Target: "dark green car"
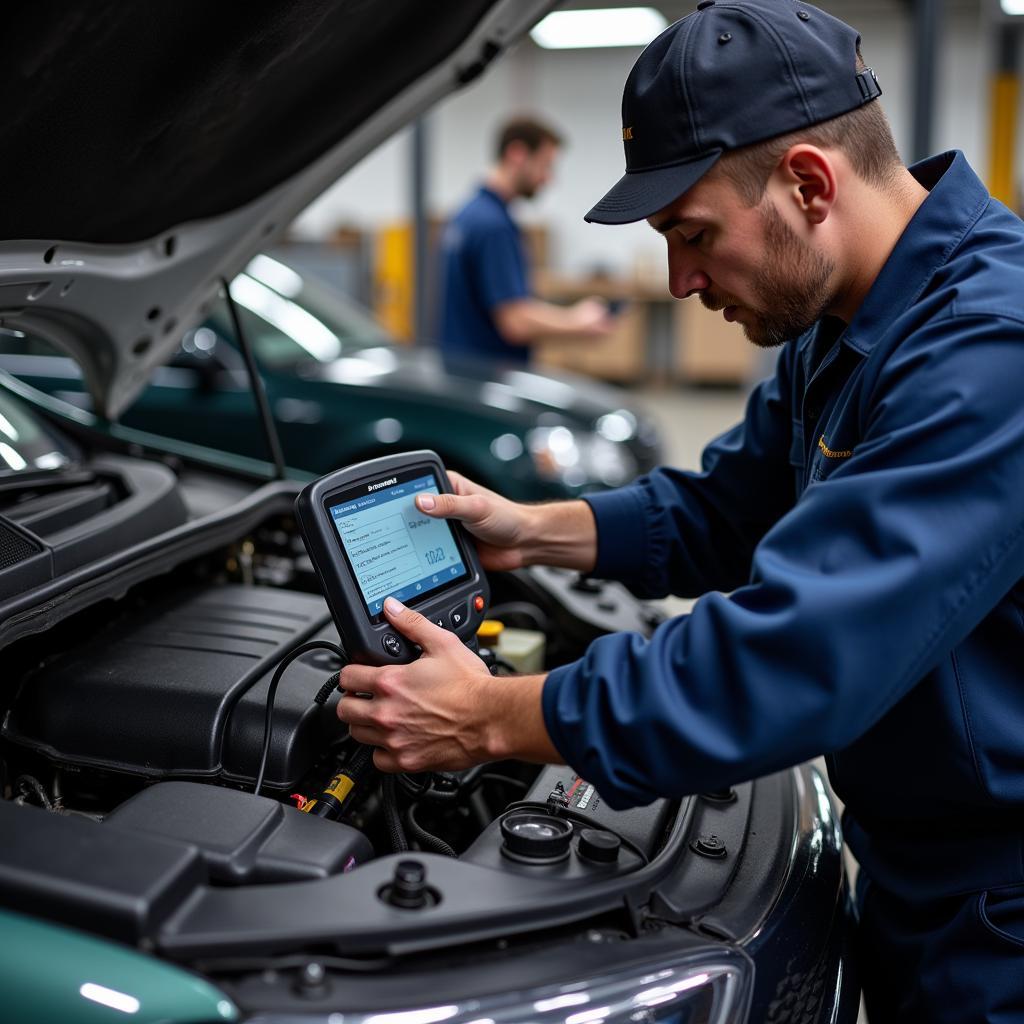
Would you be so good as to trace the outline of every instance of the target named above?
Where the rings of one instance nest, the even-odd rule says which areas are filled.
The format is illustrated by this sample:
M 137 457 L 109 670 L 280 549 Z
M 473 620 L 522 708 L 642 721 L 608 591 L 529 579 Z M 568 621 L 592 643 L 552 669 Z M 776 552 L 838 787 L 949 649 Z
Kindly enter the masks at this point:
M 277 259 L 261 253 L 231 282 L 231 293 L 262 373 L 287 464 L 316 474 L 392 451 L 427 448 L 438 452 L 447 465 L 512 498 L 527 500 L 572 496 L 590 489 L 620 485 L 657 464 L 662 451 L 654 424 L 624 402 L 620 392 L 584 378 L 556 377 L 481 361 L 447 359 L 433 346 L 398 346 L 363 310 L 326 286 Z M 267 445 L 259 426 L 249 381 L 224 300 L 218 300 L 200 327 L 187 331 L 170 365 L 156 369 L 147 388 L 120 420 L 127 426 L 260 459 L 267 458 Z M 0 326 L 0 367 L 43 390 L 86 408 L 91 403 L 77 364 L 40 337 Z

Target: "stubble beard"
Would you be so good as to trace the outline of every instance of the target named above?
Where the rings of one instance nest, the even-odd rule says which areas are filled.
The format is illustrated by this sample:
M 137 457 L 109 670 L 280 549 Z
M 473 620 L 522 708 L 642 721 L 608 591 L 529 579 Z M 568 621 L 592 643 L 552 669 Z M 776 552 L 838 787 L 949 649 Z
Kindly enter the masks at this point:
M 740 322 L 746 336 L 757 347 L 768 349 L 777 347 L 809 330 L 825 313 L 833 298 L 830 282 L 835 270 L 835 261 L 821 257 L 798 237 L 767 198 L 761 206 L 766 262 L 753 277 L 752 286 L 761 308 L 746 307 L 756 315 L 752 321 Z M 717 311 L 740 303 L 728 297 L 705 291 L 700 293 L 700 301 L 709 309 Z
M 517 198 L 529 200 L 534 198 L 537 192 L 537 185 L 526 171 L 521 172 L 514 183 L 514 190 Z

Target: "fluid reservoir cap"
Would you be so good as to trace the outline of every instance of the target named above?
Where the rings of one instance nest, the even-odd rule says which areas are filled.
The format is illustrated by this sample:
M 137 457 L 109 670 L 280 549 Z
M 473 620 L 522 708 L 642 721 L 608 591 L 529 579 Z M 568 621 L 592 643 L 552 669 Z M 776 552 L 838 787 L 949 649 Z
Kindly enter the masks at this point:
M 477 631 L 477 636 L 482 644 L 486 646 L 491 646 L 496 643 L 505 626 L 501 621 L 492 619 L 485 619 L 480 624 Z
M 604 864 L 613 863 L 617 861 L 622 842 L 619 837 L 608 831 L 588 828 L 581 830 L 577 849 L 580 857 L 592 861 Z
M 382 887 L 377 896 L 384 902 L 401 909 L 417 910 L 436 905 L 439 901 L 439 894 L 426 883 L 426 866 L 421 862 L 409 858 L 397 863 L 391 883 Z
M 525 811 L 515 811 L 502 818 L 501 831 L 503 839 L 502 853 L 512 859 L 535 864 L 552 863 L 568 857 L 573 830 L 572 823 L 565 819 L 542 813 Z

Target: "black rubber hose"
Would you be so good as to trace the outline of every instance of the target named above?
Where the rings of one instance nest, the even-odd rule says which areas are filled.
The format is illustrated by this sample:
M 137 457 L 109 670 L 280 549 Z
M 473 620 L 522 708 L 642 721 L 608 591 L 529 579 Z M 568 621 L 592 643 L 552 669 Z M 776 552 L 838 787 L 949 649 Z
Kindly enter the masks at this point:
M 415 805 L 409 808 L 406 817 L 406 823 L 412 836 L 424 849 L 454 858 L 457 856 L 453 847 L 443 840 L 427 831 L 415 820 Z
M 409 846 L 398 809 L 395 779 L 393 775 L 384 775 L 382 782 L 383 806 L 386 824 L 393 852 L 405 852 L 409 850 Z

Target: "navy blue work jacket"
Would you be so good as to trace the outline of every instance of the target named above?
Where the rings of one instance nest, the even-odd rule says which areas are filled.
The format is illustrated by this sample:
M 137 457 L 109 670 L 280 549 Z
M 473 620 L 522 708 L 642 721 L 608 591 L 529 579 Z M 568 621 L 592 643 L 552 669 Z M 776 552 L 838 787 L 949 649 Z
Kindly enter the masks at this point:
M 445 355 L 460 357 L 484 357 L 522 365 L 529 361 L 529 346 L 510 344 L 499 332 L 494 319 L 495 310 L 502 304 L 529 297 L 526 255 L 520 231 L 508 210 L 507 203 L 492 190 L 483 185 L 475 195 L 450 221 L 442 237 L 443 281 L 441 300 L 440 348 Z
M 1024 223 L 989 196 L 960 153 L 947 153 L 911 168 L 929 192 L 849 326 L 827 319 L 782 349 L 775 375 L 753 392 L 742 423 L 708 445 L 701 473 L 660 469 L 628 487 L 588 498 L 598 526 L 597 576 L 622 580 L 641 596 L 703 595 L 690 613 L 661 624 L 650 640 L 625 632 L 596 640 L 581 660 L 551 672 L 542 693 L 545 722 L 558 751 L 615 807 L 714 789 L 828 753 L 833 787 L 846 804 L 845 835 L 868 877 L 894 892 L 922 898 L 1024 882 Z

